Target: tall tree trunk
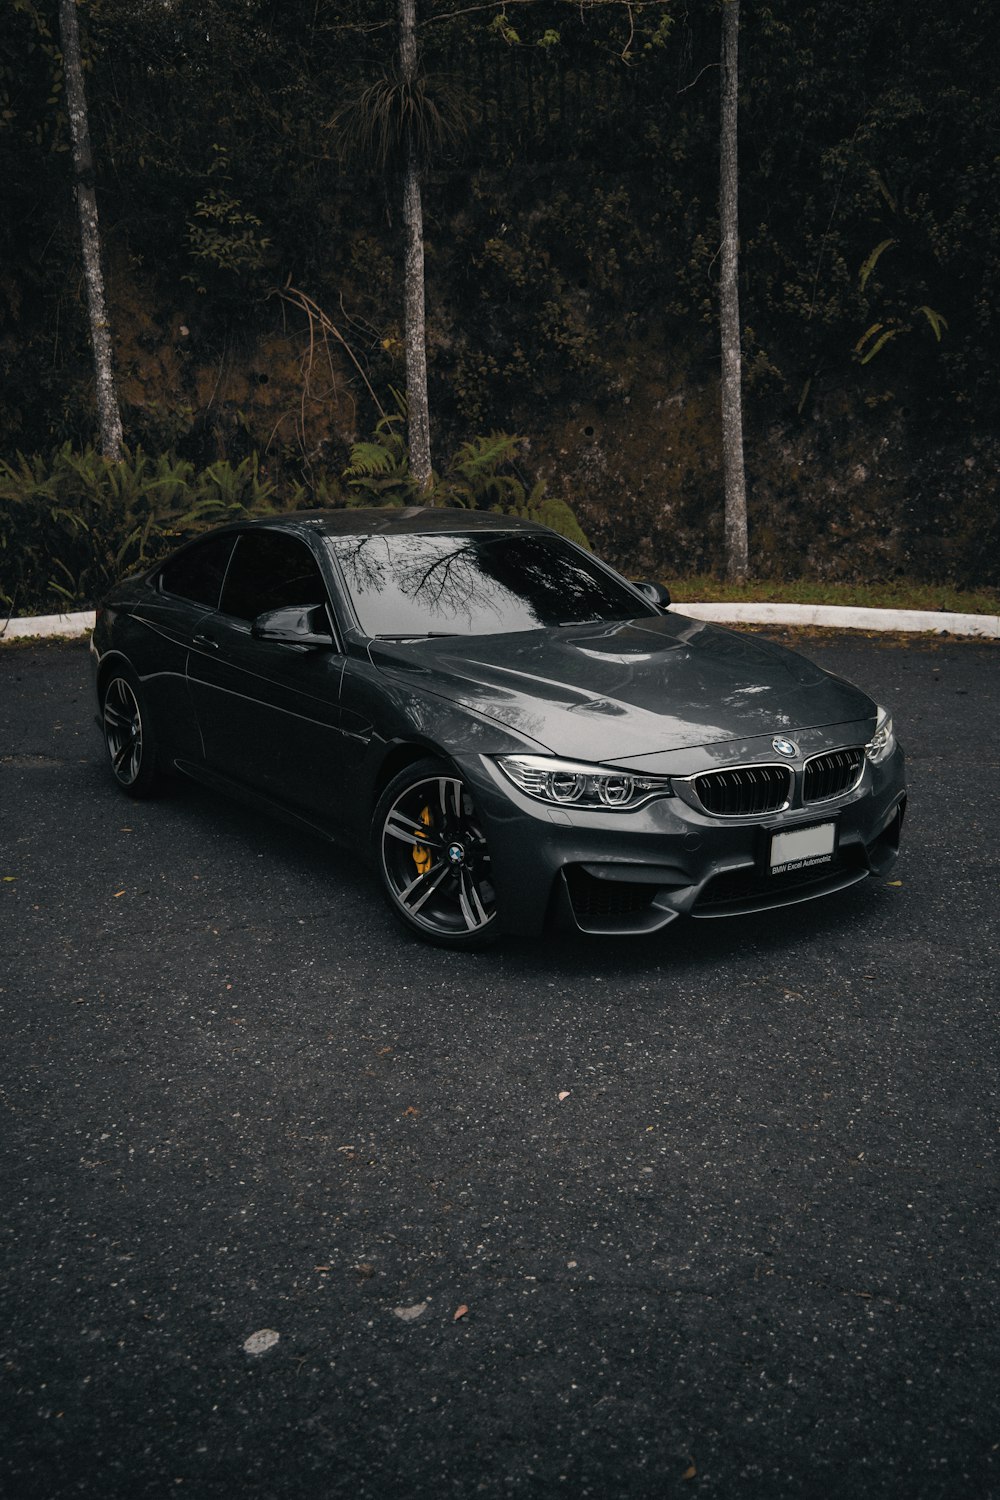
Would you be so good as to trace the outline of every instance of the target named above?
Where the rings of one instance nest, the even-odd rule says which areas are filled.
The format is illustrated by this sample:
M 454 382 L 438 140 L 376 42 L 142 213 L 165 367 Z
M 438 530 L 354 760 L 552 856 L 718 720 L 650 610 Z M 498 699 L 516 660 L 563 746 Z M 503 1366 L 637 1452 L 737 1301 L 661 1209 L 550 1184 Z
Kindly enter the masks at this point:
M 727 577 L 736 582 L 746 578 L 748 570 L 746 487 L 743 444 L 741 335 L 738 280 L 739 260 L 738 197 L 738 64 L 739 0 L 722 0 L 722 70 L 720 128 L 720 214 L 721 250 L 720 301 L 721 366 L 721 407 L 725 505 L 725 548 Z
M 423 224 L 419 159 L 412 136 L 406 145 L 403 191 L 403 218 L 405 242 L 404 286 L 406 362 L 406 392 L 411 472 L 422 489 L 429 488 L 432 476 L 428 388 L 427 383 Z M 416 0 L 400 0 L 401 72 L 404 85 L 412 85 L 417 67 L 416 22 Z
M 59 0 L 59 21 L 80 227 L 82 259 L 87 296 L 102 453 L 115 463 L 121 459 L 123 442 L 122 424 L 114 377 L 112 349 L 101 262 L 101 248 L 88 117 L 82 70 L 79 33 L 75 0 Z

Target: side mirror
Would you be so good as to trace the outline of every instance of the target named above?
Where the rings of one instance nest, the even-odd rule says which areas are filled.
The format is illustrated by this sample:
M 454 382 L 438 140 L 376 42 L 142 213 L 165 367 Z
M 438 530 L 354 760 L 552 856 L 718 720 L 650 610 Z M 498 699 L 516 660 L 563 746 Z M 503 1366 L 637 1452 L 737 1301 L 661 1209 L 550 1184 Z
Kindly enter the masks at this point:
M 668 609 L 671 603 L 670 593 L 666 586 L 656 582 L 648 581 L 638 582 L 635 586 L 651 604 L 664 611 Z
M 254 639 L 315 648 L 331 648 L 334 643 L 323 606 L 293 607 L 280 608 L 263 612 L 254 621 L 251 628 L 251 634 Z

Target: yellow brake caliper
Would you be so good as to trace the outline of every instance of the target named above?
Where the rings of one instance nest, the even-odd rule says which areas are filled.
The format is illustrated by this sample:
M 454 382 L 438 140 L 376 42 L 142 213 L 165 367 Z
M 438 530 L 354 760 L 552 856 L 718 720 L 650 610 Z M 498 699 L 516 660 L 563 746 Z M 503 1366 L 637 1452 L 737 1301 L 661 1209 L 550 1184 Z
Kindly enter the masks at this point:
M 413 847 L 412 856 L 419 874 L 426 874 L 432 864 L 432 855 L 431 850 L 418 844 Z M 431 823 L 431 816 L 429 806 L 425 806 L 419 814 L 420 820 L 426 829 Z M 422 839 L 426 836 L 421 829 L 416 829 L 415 834 L 418 839 Z

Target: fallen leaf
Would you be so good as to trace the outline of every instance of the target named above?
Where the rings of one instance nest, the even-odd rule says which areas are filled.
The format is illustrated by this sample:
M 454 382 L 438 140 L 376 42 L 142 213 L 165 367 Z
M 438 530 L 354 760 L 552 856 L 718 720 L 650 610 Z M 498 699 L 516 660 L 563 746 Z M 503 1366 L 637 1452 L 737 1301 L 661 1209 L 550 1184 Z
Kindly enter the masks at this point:
M 322 1264 L 324 1265 L 314 1265 L 314 1271 L 320 1273 L 325 1273 L 331 1270 L 331 1265 Z
M 564 1090 L 559 1092 L 557 1097 L 560 1102 L 563 1101 L 570 1096 L 570 1091 Z
M 425 1300 L 414 1305 L 397 1307 L 392 1310 L 394 1315 L 402 1321 L 407 1322 L 413 1322 L 420 1318 L 427 1309 L 429 1303 Z
M 404 1116 L 408 1116 L 415 1117 L 419 1116 L 421 1112 L 420 1109 L 411 1105 L 406 1108 L 403 1112 Z
M 891 887 L 902 887 L 904 883 L 900 880 L 894 880 L 886 883 Z
M 453 1321 L 457 1321 L 463 1318 L 468 1314 L 469 1310 L 468 1306 L 465 1304 L 461 1304 L 456 1310 L 453 1315 Z
M 687 1470 L 682 1474 L 682 1480 L 689 1481 L 695 1477 L 696 1477 L 697 1471 L 695 1464 L 692 1462 Z
M 280 1336 L 278 1332 L 272 1329 L 261 1329 L 250 1335 L 243 1343 L 243 1349 L 249 1355 L 255 1356 L 263 1353 L 274 1347 L 278 1343 Z
M 6 882 L 14 882 L 17 878 L 9 875 L 2 878 Z
M 360 1263 L 353 1268 L 356 1274 L 363 1280 L 371 1279 L 375 1273 L 375 1269 L 373 1265 L 369 1263 Z
M 124 889 L 114 893 L 113 898 L 116 899 L 122 897 L 125 893 Z

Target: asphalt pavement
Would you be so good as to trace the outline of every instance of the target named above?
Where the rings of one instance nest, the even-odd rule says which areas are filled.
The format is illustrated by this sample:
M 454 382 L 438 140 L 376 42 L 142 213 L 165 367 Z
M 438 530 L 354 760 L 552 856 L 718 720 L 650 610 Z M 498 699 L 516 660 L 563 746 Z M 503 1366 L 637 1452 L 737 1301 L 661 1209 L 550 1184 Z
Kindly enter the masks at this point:
M 893 707 L 909 760 L 911 799 L 901 861 L 889 877 L 781 914 L 674 926 L 653 939 L 510 941 L 484 956 L 439 953 L 399 934 L 358 860 L 178 782 L 158 801 L 133 805 L 112 786 L 94 719 L 84 643 L 0 649 L 0 1492 L 5 1500 L 70 1497 L 389 1497 L 956 1496 L 1000 1496 L 997 1084 L 1000 651 L 995 644 L 840 638 L 809 640 L 801 649 Z

